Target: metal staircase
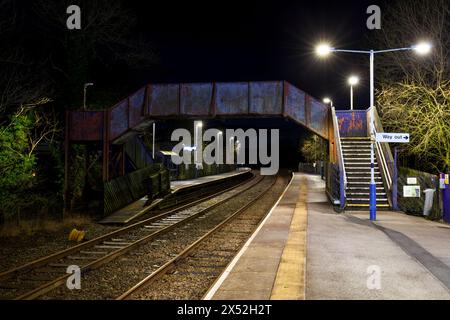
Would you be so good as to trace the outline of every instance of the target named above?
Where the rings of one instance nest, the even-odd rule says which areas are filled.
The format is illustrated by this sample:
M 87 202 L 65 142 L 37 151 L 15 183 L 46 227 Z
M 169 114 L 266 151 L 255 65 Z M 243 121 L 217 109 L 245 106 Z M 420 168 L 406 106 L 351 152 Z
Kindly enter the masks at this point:
M 346 208 L 351 209 L 365 209 L 369 208 L 369 196 L 370 174 L 370 139 L 367 137 L 341 137 L 340 139 L 347 182 L 345 189 L 346 199 Z M 375 169 L 376 197 L 377 208 L 389 208 L 388 196 L 384 186 L 383 179 L 377 159 L 375 157 Z

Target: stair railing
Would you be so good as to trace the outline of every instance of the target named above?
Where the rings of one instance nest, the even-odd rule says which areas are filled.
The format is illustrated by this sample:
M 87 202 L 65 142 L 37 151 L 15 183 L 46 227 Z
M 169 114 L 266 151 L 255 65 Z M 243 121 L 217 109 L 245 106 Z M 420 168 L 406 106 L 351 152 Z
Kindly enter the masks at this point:
M 343 152 L 342 148 L 341 143 L 339 128 L 337 116 L 334 107 L 332 107 L 332 117 L 334 133 L 335 140 L 335 144 L 337 149 L 337 153 L 338 163 L 340 175 L 340 206 L 342 210 L 345 206 L 346 200 L 346 195 L 347 179 L 344 161 Z
M 379 161 L 381 165 L 380 166 L 381 172 L 384 178 L 387 194 L 388 192 L 388 200 L 391 204 L 391 196 L 393 180 L 394 162 L 391 150 L 388 143 L 384 142 L 376 142 L 376 154 Z M 374 124 L 373 133 L 376 138 L 376 133 L 381 133 L 385 132 L 382 125 L 381 120 L 377 111 L 375 107 L 373 111 L 374 120 Z M 372 110 L 369 108 L 368 113 Z

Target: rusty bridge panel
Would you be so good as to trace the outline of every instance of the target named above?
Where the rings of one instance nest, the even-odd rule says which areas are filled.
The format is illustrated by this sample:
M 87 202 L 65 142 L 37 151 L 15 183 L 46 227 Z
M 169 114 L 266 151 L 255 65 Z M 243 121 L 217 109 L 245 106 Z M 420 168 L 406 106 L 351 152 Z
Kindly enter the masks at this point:
M 285 116 L 301 124 L 327 139 L 329 126 L 329 107 L 311 97 L 301 90 L 283 81 L 265 82 L 207 83 L 185 84 L 150 84 L 136 92 L 107 111 L 74 111 L 69 112 L 69 140 L 88 141 L 103 140 L 104 122 L 108 121 L 108 128 L 105 132 L 109 139 L 113 140 L 130 130 L 149 120 L 160 117 L 193 116 L 197 117 L 222 116 L 244 116 L 250 114 L 264 116 Z M 109 115 L 107 120 L 104 114 L 105 112 Z
M 209 115 L 213 97 L 213 83 L 197 83 L 195 84 L 182 84 L 180 91 L 180 112 L 181 114 L 197 116 L 205 116 Z
M 250 82 L 250 92 L 249 96 L 250 102 L 250 108 L 249 112 L 252 114 L 278 115 L 282 114 L 283 85 L 283 83 L 279 81 L 275 82 Z
M 157 85 L 149 85 L 148 88 L 149 89 L 148 114 L 151 116 L 175 116 L 179 114 L 179 92 L 180 84 L 159 84 Z
M 285 81 L 284 104 L 284 115 L 290 117 L 294 120 L 306 126 L 306 121 L 305 98 L 305 93 L 301 90 L 293 86 L 286 82 Z
M 336 110 L 336 116 L 337 114 L 340 135 L 343 137 L 367 137 L 367 123 L 366 110 Z
M 243 115 L 248 114 L 249 107 L 248 94 L 248 90 L 249 84 L 246 82 L 236 82 L 234 83 L 216 83 L 215 107 L 217 115 Z
M 110 134 L 110 141 L 116 138 L 123 133 L 129 129 L 128 122 L 128 99 L 124 99 L 111 110 Z
M 329 109 L 328 106 L 315 99 L 310 96 L 310 124 L 311 128 L 326 138 L 328 135 L 328 113 Z
M 144 113 L 143 111 L 145 99 L 145 88 L 146 87 L 142 88 L 134 94 L 129 98 L 129 127 L 133 127 L 139 124 L 144 118 Z
M 102 140 L 104 117 L 103 111 L 70 111 L 69 116 L 69 139 L 75 141 L 95 141 Z

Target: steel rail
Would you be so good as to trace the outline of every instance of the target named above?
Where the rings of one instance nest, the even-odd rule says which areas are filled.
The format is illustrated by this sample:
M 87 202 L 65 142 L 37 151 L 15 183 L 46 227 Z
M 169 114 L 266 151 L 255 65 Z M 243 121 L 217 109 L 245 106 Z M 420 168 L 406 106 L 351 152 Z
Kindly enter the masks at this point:
M 53 261 L 58 260 L 69 255 L 80 251 L 81 250 L 91 247 L 99 243 L 112 237 L 117 236 L 140 226 L 144 224 L 149 223 L 162 218 L 166 216 L 193 206 L 239 187 L 255 178 L 255 175 L 249 180 L 243 181 L 236 185 L 190 203 L 182 205 L 164 212 L 152 217 L 139 221 L 135 223 L 82 243 L 35 260 L 14 268 L 0 273 L 0 282 L 8 279 L 19 273 L 43 266 Z
M 134 286 L 121 295 L 115 300 L 125 300 L 129 299 L 134 294 L 140 291 L 162 276 L 175 267 L 177 263 L 183 259 L 202 243 L 206 240 L 212 235 L 222 228 L 227 224 L 252 205 L 259 199 L 272 189 L 278 179 L 274 179 L 270 186 L 258 195 L 254 197 L 243 206 L 234 212 L 228 217 L 190 245 L 175 257 L 166 263 L 151 274 L 146 277 Z
M 218 206 L 230 200 L 258 184 L 264 179 L 260 177 L 256 181 L 252 183 L 255 179 L 248 180 L 208 197 L 208 199 L 219 195 L 223 193 L 237 188 L 246 183 L 251 185 L 246 187 L 240 192 L 232 195 L 179 221 L 151 233 L 128 245 L 113 251 L 81 267 L 82 274 L 94 270 L 111 261 L 161 234 L 165 233 L 180 225 L 181 225 L 199 216 L 204 214 Z M 89 248 L 101 242 L 114 236 L 125 232 L 140 226 L 153 222 L 199 203 L 206 200 L 202 199 L 194 204 L 188 204 L 181 207 L 169 211 L 154 217 L 141 221 L 132 225 L 92 240 L 93 242 L 89 243 Z M 65 274 L 50 281 L 15 298 L 15 300 L 32 300 L 64 284 L 71 274 Z M 76 253 L 87 247 L 83 245 L 76 246 Z M 73 247 L 68 250 L 64 250 L 64 252 L 70 251 L 70 253 L 74 253 Z M 66 253 L 63 257 L 67 257 Z M 46 264 L 39 264 L 41 266 Z

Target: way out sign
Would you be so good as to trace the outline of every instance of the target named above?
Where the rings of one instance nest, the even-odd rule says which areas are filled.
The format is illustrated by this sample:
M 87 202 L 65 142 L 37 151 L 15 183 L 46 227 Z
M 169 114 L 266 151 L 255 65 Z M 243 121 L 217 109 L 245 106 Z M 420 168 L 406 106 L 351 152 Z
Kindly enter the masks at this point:
M 408 143 L 409 141 L 409 133 L 377 133 L 376 136 L 376 142 L 404 143 Z

